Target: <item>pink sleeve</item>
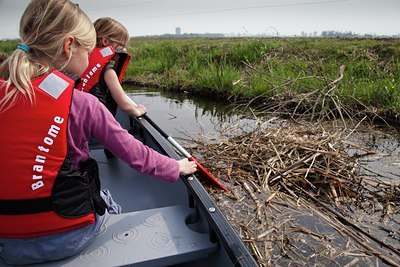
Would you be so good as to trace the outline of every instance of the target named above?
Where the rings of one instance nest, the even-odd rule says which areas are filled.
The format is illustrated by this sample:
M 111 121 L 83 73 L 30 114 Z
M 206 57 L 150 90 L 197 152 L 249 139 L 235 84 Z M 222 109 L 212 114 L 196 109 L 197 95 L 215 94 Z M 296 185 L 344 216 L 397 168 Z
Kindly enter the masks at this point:
M 147 174 L 172 182 L 176 181 L 179 176 L 179 166 L 177 161 L 161 154 L 144 145 L 121 127 L 104 105 L 99 102 L 98 99 L 90 94 L 75 90 L 71 107 L 69 122 L 69 137 L 68 141 L 69 149 L 69 154 L 73 160 L 77 165 L 89 157 L 88 141 L 92 135 L 116 156 L 138 171 Z

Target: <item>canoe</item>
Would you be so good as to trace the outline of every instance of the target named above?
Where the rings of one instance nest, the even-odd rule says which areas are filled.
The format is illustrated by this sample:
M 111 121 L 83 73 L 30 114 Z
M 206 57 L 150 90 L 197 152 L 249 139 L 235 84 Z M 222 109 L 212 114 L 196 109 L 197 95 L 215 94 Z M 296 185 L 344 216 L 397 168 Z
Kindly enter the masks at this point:
M 175 183 L 170 183 L 139 173 L 117 158 L 107 159 L 100 145 L 91 146 L 91 151 L 99 166 L 102 188 L 110 190 L 115 201 L 122 206 L 122 214 L 110 216 L 93 243 L 78 255 L 62 260 L 34 266 L 124 266 L 128 265 L 139 266 L 225 266 L 258 266 L 248 249 L 226 219 L 221 211 L 199 181 L 200 177 L 196 174 L 181 178 Z M 177 159 L 181 157 L 171 145 L 145 118 L 130 118 L 118 110 L 117 120 L 137 138 L 150 147 L 161 153 Z

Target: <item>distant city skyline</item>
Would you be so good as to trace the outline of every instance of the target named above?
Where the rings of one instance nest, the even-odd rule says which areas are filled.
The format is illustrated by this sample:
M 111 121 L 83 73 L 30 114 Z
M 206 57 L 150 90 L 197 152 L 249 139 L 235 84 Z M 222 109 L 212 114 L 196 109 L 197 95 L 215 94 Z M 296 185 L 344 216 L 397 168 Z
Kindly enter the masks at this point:
M 351 32 L 357 34 L 396 35 L 400 34 L 400 0 L 245 0 L 147 0 L 95 0 L 77 0 L 71 2 L 78 3 L 93 21 L 100 17 L 109 16 L 114 18 L 124 24 L 128 29 L 132 37 L 137 36 L 175 34 L 177 28 L 181 28 L 181 34 L 196 33 L 220 33 L 230 35 L 255 35 L 278 36 L 320 34 L 324 31 Z M 0 0 L 0 39 L 7 39 L 18 38 L 18 28 L 20 18 L 29 0 Z

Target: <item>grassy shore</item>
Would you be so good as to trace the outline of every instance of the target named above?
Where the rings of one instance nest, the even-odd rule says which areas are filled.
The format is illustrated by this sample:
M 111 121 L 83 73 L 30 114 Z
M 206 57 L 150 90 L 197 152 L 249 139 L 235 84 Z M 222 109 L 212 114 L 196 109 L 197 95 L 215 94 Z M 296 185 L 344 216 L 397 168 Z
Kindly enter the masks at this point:
M 233 101 L 242 100 L 263 103 L 278 100 L 287 108 L 291 108 L 293 112 L 308 113 L 315 117 L 330 118 L 329 114 L 344 116 L 366 110 L 370 112 L 378 110 L 385 116 L 397 118 L 400 112 L 400 39 L 342 39 L 296 38 L 281 39 L 275 38 L 197 38 L 189 39 L 167 38 L 132 38 L 127 48 L 133 55 L 125 79 L 136 84 L 175 90 L 180 90 L 223 98 L 227 98 Z M 0 42 L 0 54 L 9 54 L 16 46 L 18 42 L 14 40 Z
M 291 99 L 291 106 L 297 107 L 297 111 L 315 113 L 314 117 L 325 110 L 341 113 L 365 110 L 382 110 L 388 116 L 397 116 L 400 112 L 400 39 L 323 39 L 301 38 L 279 39 L 275 38 L 197 39 L 141 39 L 133 38 L 128 46 L 132 54 L 132 60 L 126 76 L 127 80 L 140 84 L 171 89 L 176 89 L 235 100 L 256 100 L 261 104 L 272 99 L 281 101 Z

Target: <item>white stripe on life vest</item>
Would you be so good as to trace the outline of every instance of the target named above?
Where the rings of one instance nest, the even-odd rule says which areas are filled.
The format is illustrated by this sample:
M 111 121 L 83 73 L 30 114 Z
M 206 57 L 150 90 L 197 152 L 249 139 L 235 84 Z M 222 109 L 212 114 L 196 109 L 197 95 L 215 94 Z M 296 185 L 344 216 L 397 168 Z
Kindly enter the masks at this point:
M 54 98 L 57 99 L 65 90 L 68 87 L 69 83 L 60 77 L 53 73 L 51 73 L 40 83 L 38 87 L 42 90 L 47 93 Z
M 100 52 L 103 57 L 106 57 L 112 54 L 113 54 L 113 53 L 110 47 L 106 47 L 102 49 L 101 48 Z

